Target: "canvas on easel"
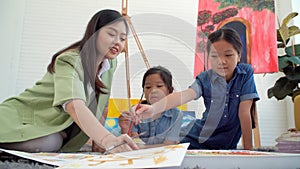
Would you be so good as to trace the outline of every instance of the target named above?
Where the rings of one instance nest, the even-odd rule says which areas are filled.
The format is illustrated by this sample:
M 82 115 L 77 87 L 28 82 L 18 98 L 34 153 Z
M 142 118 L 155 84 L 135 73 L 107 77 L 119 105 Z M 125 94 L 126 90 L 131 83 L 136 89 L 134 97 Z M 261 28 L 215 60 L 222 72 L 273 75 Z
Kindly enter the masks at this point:
M 226 0 L 199 0 L 197 23 L 196 49 L 195 54 L 194 77 L 202 71 L 210 68 L 207 56 L 206 48 L 207 36 L 212 32 L 223 27 L 230 27 L 236 30 L 240 35 L 243 45 L 243 51 L 241 61 L 242 62 L 251 64 L 254 70 L 254 73 L 265 73 L 276 72 L 278 71 L 277 48 L 277 41 L 275 20 L 276 22 L 275 13 L 274 0 L 247 1 L 233 0 L 230 1 Z

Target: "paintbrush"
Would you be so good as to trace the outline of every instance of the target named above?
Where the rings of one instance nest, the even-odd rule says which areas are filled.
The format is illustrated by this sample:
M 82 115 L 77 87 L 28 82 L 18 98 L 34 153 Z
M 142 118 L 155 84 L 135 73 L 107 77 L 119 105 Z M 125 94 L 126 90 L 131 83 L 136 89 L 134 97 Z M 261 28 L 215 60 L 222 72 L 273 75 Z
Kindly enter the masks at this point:
M 102 154 L 106 155 L 107 154 L 112 150 L 116 148 L 125 144 L 127 144 L 127 142 L 124 142 L 124 141 L 116 145 L 110 147 L 104 150 L 106 151 Z M 131 137 L 132 139 L 137 138 L 141 136 L 142 136 L 148 132 L 146 131 L 143 132 L 133 137 Z
M 135 121 L 135 116 L 134 116 L 132 112 L 131 113 L 131 114 L 134 118 L 131 122 L 129 128 L 128 132 L 126 133 L 129 135 L 131 135 L 133 125 Z M 135 111 L 137 111 L 140 107 L 144 94 L 144 91 L 141 96 L 137 106 L 136 105 Z

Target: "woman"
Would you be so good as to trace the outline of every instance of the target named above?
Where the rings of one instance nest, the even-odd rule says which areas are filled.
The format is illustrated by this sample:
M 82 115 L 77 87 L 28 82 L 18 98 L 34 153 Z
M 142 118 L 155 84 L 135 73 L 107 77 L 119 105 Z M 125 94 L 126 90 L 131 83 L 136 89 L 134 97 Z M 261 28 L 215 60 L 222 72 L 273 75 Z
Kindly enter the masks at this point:
M 111 150 L 115 152 L 127 151 L 138 148 L 133 142 L 129 136 L 123 135 L 116 137 L 106 130 L 99 121 L 102 116 L 103 111 L 108 102 L 111 86 L 112 77 L 115 70 L 117 61 L 116 57 L 121 53 L 124 48 L 128 32 L 128 27 L 125 19 L 121 16 L 119 12 L 112 10 L 102 10 L 95 14 L 88 23 L 84 36 L 81 40 L 58 52 L 54 55 L 51 62 L 48 66 L 48 70 L 44 77 L 31 88 L 26 90 L 18 96 L 7 99 L 0 106 L 1 123 L 0 136 L 0 147 L 5 148 L 30 152 L 54 152 L 58 151 L 65 152 L 70 152 L 79 150 L 87 141 L 90 137 L 97 145 L 95 149 L 100 147 L 106 149 L 122 142 L 128 143 Z

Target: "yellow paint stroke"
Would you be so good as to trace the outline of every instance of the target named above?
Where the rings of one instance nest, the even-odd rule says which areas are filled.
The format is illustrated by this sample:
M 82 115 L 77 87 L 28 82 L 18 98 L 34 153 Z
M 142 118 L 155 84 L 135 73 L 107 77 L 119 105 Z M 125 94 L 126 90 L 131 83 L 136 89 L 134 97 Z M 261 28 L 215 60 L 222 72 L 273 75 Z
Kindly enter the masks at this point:
M 131 164 L 133 163 L 133 159 L 130 159 L 122 157 L 114 157 L 116 158 L 106 159 L 91 159 L 87 161 L 94 164 L 89 164 L 89 166 L 97 166 L 107 162 L 118 162 L 126 160 L 129 161 L 125 164 L 120 164 L 123 165 L 127 165 L 131 163 Z M 112 155 L 111 157 L 113 157 Z
M 119 164 L 122 166 L 131 165 L 133 164 L 133 160 L 136 160 L 150 158 L 154 160 L 154 164 L 156 165 L 163 162 L 167 160 L 167 157 L 163 155 L 169 151 L 173 151 L 179 148 L 183 148 L 183 146 L 181 145 L 167 145 L 169 146 L 165 146 L 164 149 L 149 153 L 143 154 L 141 154 L 135 157 L 129 156 L 131 157 L 124 155 L 126 156 L 120 156 L 116 154 L 112 154 L 101 157 L 103 156 L 101 156 L 97 159 L 86 159 L 90 162 L 89 166 L 96 166 L 100 165 L 104 163 L 111 162 L 115 162 L 119 161 L 120 162 L 126 160 L 128 161 L 124 163 Z M 107 158 L 102 158 L 105 157 Z
M 61 154 L 57 153 L 48 153 L 40 152 L 42 153 L 37 153 L 32 155 L 39 156 L 58 156 Z
M 154 159 L 154 164 L 156 165 L 163 162 L 167 160 L 167 157 L 165 156 L 158 156 L 160 157 L 156 157 L 152 158 Z
M 87 155 L 80 158 L 81 159 L 86 159 L 93 158 L 93 156 L 91 155 Z
M 133 159 L 129 159 L 128 158 L 127 163 L 120 164 L 121 166 L 132 165 L 133 163 Z
M 102 164 L 106 162 L 107 161 L 103 161 L 96 163 L 92 164 L 88 164 L 88 166 L 97 166 Z
M 168 145 L 164 147 L 167 149 L 169 149 L 174 150 L 180 148 L 184 148 L 183 145 L 178 144 L 176 145 Z

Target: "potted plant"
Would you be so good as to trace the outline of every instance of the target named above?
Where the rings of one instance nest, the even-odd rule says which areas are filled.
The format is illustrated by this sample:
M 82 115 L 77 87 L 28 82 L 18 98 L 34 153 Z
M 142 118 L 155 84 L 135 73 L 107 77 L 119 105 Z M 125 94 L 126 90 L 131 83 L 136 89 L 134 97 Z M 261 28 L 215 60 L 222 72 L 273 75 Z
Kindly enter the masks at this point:
M 296 26 L 293 25 L 288 27 L 288 23 L 299 14 L 296 12 L 291 12 L 288 16 L 284 18 L 281 24 L 279 24 L 279 29 L 277 29 L 277 47 L 284 49 L 285 53 L 284 55 L 278 57 L 279 71 L 283 72 L 284 76 L 279 78 L 275 83 L 274 86 L 268 89 L 268 98 L 272 98 L 274 96 L 277 100 L 281 100 L 290 95 L 293 99 L 300 95 L 300 86 L 299 88 L 300 80 L 300 44 L 294 44 L 292 39 L 294 35 L 300 34 L 300 29 Z M 300 113 L 299 111 L 296 119 L 296 111 L 295 114 L 295 124 L 296 122 L 297 118 L 300 124 Z M 289 46 L 286 45 L 290 42 L 291 45 Z M 299 123 L 297 129 L 300 130 Z

